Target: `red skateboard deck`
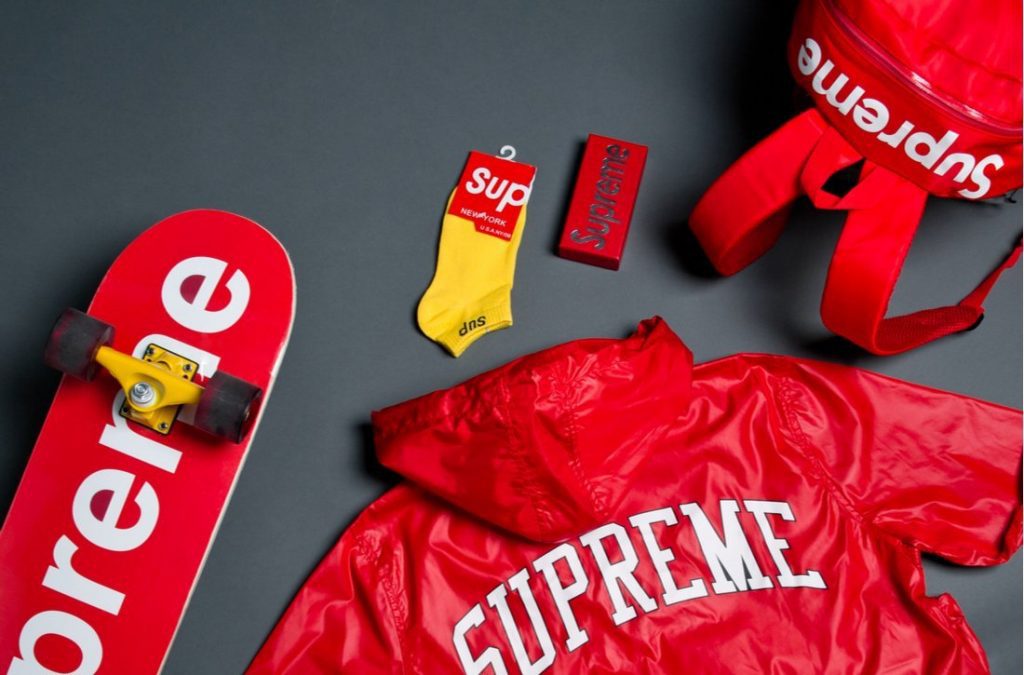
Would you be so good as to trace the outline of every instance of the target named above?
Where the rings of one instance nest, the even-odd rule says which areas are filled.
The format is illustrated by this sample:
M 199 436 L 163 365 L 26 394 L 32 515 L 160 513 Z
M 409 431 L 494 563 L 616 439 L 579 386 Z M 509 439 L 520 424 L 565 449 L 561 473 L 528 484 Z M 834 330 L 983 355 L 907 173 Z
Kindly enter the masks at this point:
M 162 666 L 237 479 L 281 361 L 294 317 L 294 277 L 287 253 L 273 236 L 252 221 L 224 212 L 204 210 L 176 214 L 145 231 L 120 254 L 100 284 L 87 314 L 115 327 L 112 348 L 141 358 L 152 343 L 195 364 L 194 382 L 202 386 L 218 369 L 263 389 L 240 443 L 208 434 L 189 424 L 196 406 L 185 406 L 163 434 L 121 416 L 125 395 L 116 379 L 103 370 L 92 382 L 63 377 L 0 534 L 0 672 L 16 675 L 24 673 L 156 673 Z

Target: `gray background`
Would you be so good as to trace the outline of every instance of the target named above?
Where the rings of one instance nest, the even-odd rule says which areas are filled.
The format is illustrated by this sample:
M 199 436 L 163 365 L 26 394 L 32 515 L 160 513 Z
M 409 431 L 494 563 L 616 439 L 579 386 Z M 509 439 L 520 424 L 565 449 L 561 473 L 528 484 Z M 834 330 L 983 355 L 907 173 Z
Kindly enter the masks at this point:
M 1019 265 L 993 293 L 981 328 L 902 356 L 874 359 L 826 334 L 816 315 L 827 263 L 842 216 L 798 207 L 780 244 L 768 256 L 734 279 L 714 278 L 684 224 L 700 191 L 745 149 L 793 113 L 793 93 L 783 49 L 794 4 L 769 2 L 526 3 L 244 2 L 116 3 L 4 2 L 0 9 L 0 286 L 4 291 L 0 339 L 0 514 L 5 513 L 59 378 L 40 362 L 41 345 L 60 307 L 84 307 L 109 263 L 143 228 L 178 210 L 208 206 L 242 213 L 271 229 L 291 252 L 300 295 L 294 331 L 273 398 L 166 667 L 166 673 L 235 673 L 244 668 L 302 581 L 355 515 L 395 480 L 374 464 L 368 434 L 369 411 L 453 383 L 530 351 L 582 336 L 623 336 L 644 316 L 663 314 L 702 361 L 740 351 L 766 351 L 837 360 L 1018 407 L 1021 402 L 1021 277 Z M 508 142 L 539 169 L 515 281 L 513 328 L 485 337 L 455 361 L 416 331 L 414 306 L 431 278 L 443 205 L 471 148 L 493 152 Z M 563 260 L 552 255 L 584 139 L 592 131 L 647 144 L 651 151 L 622 270 L 611 272 Z M 953 301 L 970 289 L 1011 245 L 1020 229 L 1021 206 L 931 202 L 893 305 L 898 312 Z M 928 562 L 929 592 L 952 591 L 986 647 L 995 673 L 1021 673 L 1021 565 L 1019 556 L 1001 569 L 964 569 Z

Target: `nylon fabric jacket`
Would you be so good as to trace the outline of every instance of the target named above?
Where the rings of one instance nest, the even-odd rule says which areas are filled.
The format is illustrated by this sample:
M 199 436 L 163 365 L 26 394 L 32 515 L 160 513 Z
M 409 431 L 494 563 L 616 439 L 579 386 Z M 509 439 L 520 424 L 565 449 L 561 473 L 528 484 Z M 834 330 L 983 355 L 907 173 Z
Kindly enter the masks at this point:
M 951 596 L 926 596 L 920 554 L 929 553 L 964 566 L 1005 562 L 1021 544 L 1021 414 L 1016 410 L 847 367 L 777 356 L 739 355 L 693 367 L 689 351 L 662 320 L 650 318 L 625 340 L 585 339 L 529 355 L 453 387 L 374 413 L 375 442 L 380 461 L 408 478 L 361 513 L 307 581 L 250 667 L 250 674 L 279 673 L 985 673 L 989 670 L 982 648 Z

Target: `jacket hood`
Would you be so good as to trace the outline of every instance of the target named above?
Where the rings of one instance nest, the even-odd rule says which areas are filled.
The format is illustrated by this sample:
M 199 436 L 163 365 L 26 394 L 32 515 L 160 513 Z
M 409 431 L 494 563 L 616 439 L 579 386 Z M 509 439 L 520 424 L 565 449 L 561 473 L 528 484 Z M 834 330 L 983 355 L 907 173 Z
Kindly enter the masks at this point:
M 629 488 L 632 475 L 673 422 L 685 413 L 690 397 L 692 354 L 661 318 L 656 317 L 641 322 L 634 334 L 624 339 L 587 339 L 574 341 L 528 355 L 451 388 L 437 391 L 372 414 L 379 461 L 425 490 L 487 522 L 534 541 L 558 542 L 604 523 Z

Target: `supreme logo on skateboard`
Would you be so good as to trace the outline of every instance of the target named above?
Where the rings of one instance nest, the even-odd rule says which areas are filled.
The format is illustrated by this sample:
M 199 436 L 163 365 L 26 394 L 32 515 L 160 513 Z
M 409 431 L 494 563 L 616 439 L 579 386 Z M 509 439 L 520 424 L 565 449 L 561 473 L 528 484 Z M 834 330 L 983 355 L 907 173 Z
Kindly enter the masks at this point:
M 61 382 L 0 535 L 0 667 L 6 673 L 152 673 L 160 669 L 200 571 L 269 395 L 292 326 L 295 282 L 286 252 L 264 228 L 242 217 L 219 211 L 191 211 L 168 218 L 140 235 L 114 262 L 86 312 L 68 309 L 57 318 L 43 360 L 68 375 Z

